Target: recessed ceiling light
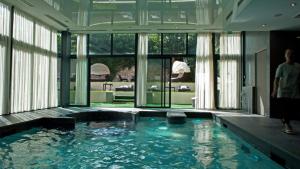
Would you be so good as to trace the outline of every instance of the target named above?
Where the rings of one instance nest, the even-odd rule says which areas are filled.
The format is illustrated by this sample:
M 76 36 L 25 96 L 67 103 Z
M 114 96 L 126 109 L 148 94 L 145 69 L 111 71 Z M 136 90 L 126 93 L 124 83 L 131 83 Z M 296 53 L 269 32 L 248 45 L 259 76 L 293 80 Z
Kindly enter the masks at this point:
M 290 7 L 295 7 L 297 4 L 294 2 L 290 4 L 292 6 Z

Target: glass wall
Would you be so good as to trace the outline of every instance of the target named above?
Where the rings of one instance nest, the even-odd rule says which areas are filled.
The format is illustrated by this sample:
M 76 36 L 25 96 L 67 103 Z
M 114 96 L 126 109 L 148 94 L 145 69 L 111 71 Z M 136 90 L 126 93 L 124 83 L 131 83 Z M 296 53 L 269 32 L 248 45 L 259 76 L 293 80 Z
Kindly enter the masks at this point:
M 186 38 L 186 34 L 180 33 L 175 33 L 171 34 L 171 33 L 169 34 L 163 34 L 163 54 L 183 55 L 186 54 L 186 43 L 187 39 Z
M 89 49 L 90 71 L 90 102 L 91 106 L 100 107 L 134 107 L 135 91 L 135 65 L 136 59 L 135 38 L 135 34 L 90 34 Z
M 77 60 L 76 58 L 72 58 L 70 61 L 70 103 L 69 101 L 70 105 L 75 105 L 75 101 L 76 85 L 76 64 Z
M 160 55 L 161 53 L 162 46 L 161 43 L 161 34 L 149 34 L 148 37 L 148 54 L 151 55 Z
M 76 55 L 77 51 L 77 34 L 72 34 L 71 37 L 71 57 L 75 57 L 73 56 Z
M 122 55 L 135 54 L 135 34 L 113 34 L 113 50 L 113 55 Z
M 136 64 L 136 51 L 137 39 L 135 34 L 102 34 L 90 34 L 88 44 L 89 71 L 90 95 L 89 99 L 92 106 L 109 107 L 134 107 L 135 94 Z M 158 100 L 160 99 L 154 99 L 155 92 L 168 91 L 167 95 L 171 93 L 170 97 L 165 96 L 165 102 L 171 102 L 171 108 L 192 108 L 195 95 L 195 71 L 197 34 L 193 33 L 154 33 L 148 35 L 148 75 L 147 80 L 152 82 L 147 84 L 147 99 Z M 220 88 L 219 81 L 220 72 L 219 67 L 219 34 L 214 34 L 214 55 L 216 67 L 215 70 L 216 80 L 216 103 L 219 99 L 219 92 Z M 74 102 L 74 93 L 76 90 L 76 57 L 72 55 L 70 78 L 71 77 L 70 89 L 71 103 Z M 161 76 L 156 79 L 164 77 L 169 77 L 170 81 L 163 85 L 164 90 L 159 90 L 155 89 L 155 83 L 155 72 Z M 154 63 L 169 60 L 170 65 L 166 70 L 163 68 L 156 68 Z M 75 44 L 76 38 L 72 34 L 72 44 Z M 76 46 L 72 45 L 72 50 L 76 52 Z M 165 70 L 163 75 L 160 75 L 162 71 L 158 72 L 160 70 Z M 159 59 L 152 61 L 149 59 Z
M 90 34 L 89 39 L 89 55 L 111 55 L 111 34 Z
M 58 96 L 58 106 L 62 105 L 61 104 L 60 99 L 61 91 L 60 89 L 61 85 L 60 87 L 61 79 L 61 63 L 62 53 L 61 55 L 62 47 L 62 37 L 61 33 L 58 33 L 57 36 L 57 58 L 58 56 L 57 61 L 57 88 L 58 92 L 57 90 Z
M 145 90 L 147 94 L 147 104 L 156 107 L 154 102 L 148 100 L 155 100 L 160 102 L 159 107 L 164 103 L 171 103 L 171 108 L 192 108 L 195 97 L 195 85 L 196 55 L 197 33 L 153 33 L 147 35 L 148 43 L 147 59 L 149 63 L 147 67 L 147 82 Z M 88 80 L 90 93 L 89 100 L 92 106 L 109 107 L 134 107 L 136 96 L 135 90 L 136 68 L 137 58 L 136 60 L 137 43 L 138 45 L 136 34 L 102 34 L 90 34 L 88 44 L 89 76 Z M 221 75 L 220 68 L 220 34 L 216 33 L 213 36 L 213 60 L 215 77 L 214 81 L 215 99 L 216 105 L 218 108 L 220 97 L 221 83 L 220 79 Z M 71 64 L 71 80 L 70 87 L 71 105 L 74 101 L 76 90 L 77 57 L 73 54 Z M 72 35 L 72 49 L 73 53 L 77 50 L 74 44 L 79 43 L 76 35 Z M 155 99 L 154 95 L 158 95 L 161 97 Z M 171 65 L 162 64 L 167 62 Z M 161 82 L 159 85 L 153 84 Z M 158 61 L 160 64 L 154 64 Z
M 221 86 L 220 73 L 221 75 L 220 68 L 220 35 L 219 33 L 215 33 L 214 36 L 215 36 L 214 39 L 215 39 L 214 44 L 214 56 L 216 65 L 215 72 L 216 70 L 215 76 L 216 76 L 215 78 L 217 86 L 216 89 L 216 95 L 215 102 L 217 109 L 219 106 L 220 94 Z
M 61 104 L 60 99 L 61 89 L 60 91 L 61 76 L 61 57 L 58 57 L 57 64 L 57 88 L 58 92 L 57 90 L 58 94 L 58 106 L 62 105 Z
M 170 58 L 171 64 L 170 71 L 165 71 L 165 76 L 170 76 L 170 83 L 166 84 L 165 86 L 171 94 L 170 98 L 171 100 L 171 108 L 192 108 L 192 98 L 195 97 L 195 66 L 196 44 L 196 34 L 176 33 L 165 33 L 163 34 L 150 34 L 148 40 L 148 58 L 161 58 L 165 60 L 169 60 Z M 151 90 L 156 86 L 148 86 Z M 155 68 L 151 71 L 153 72 L 157 69 Z M 153 91 L 154 96 L 157 91 Z
M 81 106 L 88 106 L 87 96 L 88 82 L 88 61 L 87 57 L 88 53 L 87 40 L 87 35 L 83 34 L 72 34 L 71 37 L 71 51 L 70 72 L 70 98 L 69 103 L 70 105 Z
M 76 71 L 77 53 L 77 34 L 72 34 L 71 37 L 71 51 L 70 68 L 70 99 L 69 104 L 71 105 L 75 105 L 75 101 L 76 85 Z
M 170 74 L 171 64 L 171 60 L 170 58 L 166 58 L 152 57 L 153 58 L 148 58 L 147 63 L 147 78 L 146 82 L 147 86 L 145 89 L 146 97 L 146 101 L 145 105 L 140 106 L 142 107 L 146 107 L 165 108 L 170 108 L 171 106 L 170 100 L 171 98 L 171 87 L 171 79 Z

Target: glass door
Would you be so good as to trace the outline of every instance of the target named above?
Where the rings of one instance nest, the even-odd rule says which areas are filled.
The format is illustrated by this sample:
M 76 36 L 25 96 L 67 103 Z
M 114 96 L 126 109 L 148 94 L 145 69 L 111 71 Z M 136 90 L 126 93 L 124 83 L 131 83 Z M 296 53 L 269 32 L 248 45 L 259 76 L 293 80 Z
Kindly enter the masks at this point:
M 90 102 L 92 107 L 98 107 L 121 108 L 134 108 L 135 92 L 135 57 L 94 57 L 90 58 Z
M 170 108 L 171 104 L 171 59 L 169 58 L 148 58 L 147 63 L 147 79 L 145 91 L 146 89 L 146 101 L 145 105 L 139 107 L 163 108 Z

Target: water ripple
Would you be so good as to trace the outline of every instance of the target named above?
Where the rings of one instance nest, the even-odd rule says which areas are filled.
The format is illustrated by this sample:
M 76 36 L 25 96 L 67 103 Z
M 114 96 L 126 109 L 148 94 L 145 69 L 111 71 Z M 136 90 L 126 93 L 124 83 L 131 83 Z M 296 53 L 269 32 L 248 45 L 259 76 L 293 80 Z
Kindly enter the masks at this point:
M 258 152 L 249 145 L 245 148 L 239 139 L 225 132 L 219 127 L 209 120 L 188 120 L 186 124 L 173 126 L 168 124 L 165 119 L 159 118 L 145 118 L 135 125 L 125 122 L 101 122 L 81 123 L 77 124 L 75 131 L 66 131 L 39 129 L 34 129 L 7 137 L 1 139 L 0 146 L 0 168 L 55 168 L 59 169 L 76 168 L 108 168 L 112 169 L 135 168 L 149 169 L 160 168 L 198 168 L 233 168 L 256 168 L 275 169 L 280 167 Z

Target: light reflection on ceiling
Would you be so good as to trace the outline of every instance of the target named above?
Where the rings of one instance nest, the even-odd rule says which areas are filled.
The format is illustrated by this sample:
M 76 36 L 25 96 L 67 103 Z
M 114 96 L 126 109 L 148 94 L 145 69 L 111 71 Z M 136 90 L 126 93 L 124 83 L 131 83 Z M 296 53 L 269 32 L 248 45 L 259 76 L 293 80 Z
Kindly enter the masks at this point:
M 72 32 L 180 32 L 190 32 L 209 31 L 209 32 L 253 30 L 257 31 L 278 30 L 299 30 L 300 26 L 299 21 L 300 17 L 300 4 L 294 2 L 300 0 L 0 0 L 12 5 L 41 20 L 51 25 L 59 30 L 69 30 Z M 268 25 L 263 27 L 261 25 Z
M 86 29 L 96 29 L 100 27 L 118 27 L 122 26 L 125 28 L 135 27 L 152 28 L 153 26 L 167 29 L 168 28 L 172 28 L 176 25 L 177 28 L 183 26 L 189 26 L 191 27 L 196 26 L 209 27 L 213 25 L 221 27 L 221 24 L 214 21 L 222 14 L 222 0 L 89 0 L 43 0 L 54 9 L 60 12 L 69 19 L 71 20 L 74 27 L 80 27 Z

